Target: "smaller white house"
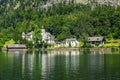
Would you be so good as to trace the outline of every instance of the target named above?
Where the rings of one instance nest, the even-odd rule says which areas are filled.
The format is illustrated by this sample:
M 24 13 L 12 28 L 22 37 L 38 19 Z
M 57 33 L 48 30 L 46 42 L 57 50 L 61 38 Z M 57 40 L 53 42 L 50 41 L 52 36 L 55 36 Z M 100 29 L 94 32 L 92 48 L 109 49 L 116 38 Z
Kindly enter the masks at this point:
M 22 38 L 28 40 L 28 41 L 32 40 L 33 36 L 33 31 L 30 32 L 26 34 L 23 32 L 22 34 Z
M 66 39 L 65 42 L 64 46 L 65 45 L 67 47 L 79 47 L 79 43 L 77 39 L 75 38 L 69 38 L 71 39 Z
M 77 39 L 75 38 L 69 38 L 71 39 L 67 39 L 61 42 L 56 42 L 55 46 L 58 47 L 79 47 L 79 43 Z

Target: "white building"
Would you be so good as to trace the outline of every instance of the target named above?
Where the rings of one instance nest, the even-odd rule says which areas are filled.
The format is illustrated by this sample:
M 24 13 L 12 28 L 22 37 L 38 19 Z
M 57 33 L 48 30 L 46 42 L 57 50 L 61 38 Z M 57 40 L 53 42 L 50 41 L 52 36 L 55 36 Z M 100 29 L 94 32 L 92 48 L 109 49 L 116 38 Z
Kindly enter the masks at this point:
M 45 31 L 45 29 L 41 29 L 42 33 L 41 31 L 42 38 L 42 42 L 43 41 L 49 44 L 55 44 L 54 36 L 50 34 L 50 33 Z
M 55 46 L 58 47 L 79 47 L 79 43 L 76 38 L 69 38 L 71 39 L 67 39 L 61 42 L 57 42 Z
M 50 34 L 50 33 L 45 31 L 45 29 L 41 29 L 41 31 L 42 41 L 43 41 L 49 44 L 55 44 L 54 36 Z M 33 31 L 30 32 L 26 34 L 23 32 L 22 34 L 22 38 L 28 40 L 29 41 L 33 39 Z
M 33 39 L 33 31 L 30 32 L 26 34 L 23 32 L 22 34 L 22 38 L 28 40 L 29 41 Z
M 88 37 L 87 40 L 89 43 L 95 47 L 95 46 L 99 46 L 99 47 L 103 45 L 105 40 L 106 39 L 102 36 L 100 37 Z
M 76 38 L 69 38 L 71 39 L 66 39 L 65 42 L 64 46 L 65 45 L 67 47 L 79 47 L 79 43 Z

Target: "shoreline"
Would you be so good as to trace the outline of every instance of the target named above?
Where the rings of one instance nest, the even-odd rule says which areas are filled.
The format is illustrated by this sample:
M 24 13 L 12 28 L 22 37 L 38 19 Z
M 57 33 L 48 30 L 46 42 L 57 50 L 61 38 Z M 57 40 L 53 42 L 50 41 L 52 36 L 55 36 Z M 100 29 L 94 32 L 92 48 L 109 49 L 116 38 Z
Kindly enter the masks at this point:
M 57 49 L 52 49 L 50 50 L 57 51 L 62 51 L 60 50 L 69 51 L 75 50 L 84 51 L 92 51 L 90 52 L 97 51 L 101 51 L 108 52 L 112 52 L 112 48 L 55 48 Z M 49 50 L 49 49 L 48 48 L 48 50 Z
M 118 52 L 120 53 L 120 48 L 56 48 L 52 49 L 16 49 L 6 50 L 8 49 L 4 50 L 1 50 L 1 52 L 10 53 L 25 53 L 23 54 L 30 52 L 36 51 L 40 52 L 38 51 L 47 52 L 53 52 L 51 53 L 55 52 L 59 53 L 60 52 L 67 52 L 65 51 L 70 52 L 74 52 L 78 51 L 76 52 L 90 53 L 95 53 L 93 54 L 98 53 L 103 53 L 101 54 L 105 53 Z
M 49 50 L 58 50 L 56 51 L 63 50 L 77 50 L 82 51 L 86 50 L 95 51 L 104 50 L 102 51 L 115 49 L 120 49 L 120 48 L 114 48 L 110 47 L 112 48 L 38 48 L 40 49 L 36 48 L 32 49 L 33 48 L 23 49 L 9 49 L 9 50 L 5 48 L 2 48 L 1 51 L 5 51 L 18 50 L 27 51 L 34 50 L 38 51 L 36 50 L 46 50 L 44 51 Z

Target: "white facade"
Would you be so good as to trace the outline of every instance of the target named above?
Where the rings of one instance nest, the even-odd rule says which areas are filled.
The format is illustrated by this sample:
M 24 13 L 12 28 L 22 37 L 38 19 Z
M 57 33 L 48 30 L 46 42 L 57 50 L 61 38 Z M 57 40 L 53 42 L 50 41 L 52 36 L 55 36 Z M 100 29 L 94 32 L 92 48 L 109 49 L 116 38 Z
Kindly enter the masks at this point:
M 69 38 L 71 39 L 67 39 L 61 42 L 57 42 L 55 46 L 58 47 L 79 47 L 79 43 L 77 39 L 75 38 Z
M 78 47 L 79 45 L 79 41 L 78 43 L 77 39 L 73 38 L 69 39 L 66 39 L 65 42 L 65 46 L 68 47 Z
M 41 29 L 42 33 L 41 32 L 42 37 L 42 41 L 43 41 L 49 44 L 55 44 L 54 36 L 50 34 L 50 33 L 45 31 L 45 29 Z
M 33 39 L 33 31 L 30 32 L 26 34 L 23 32 L 22 34 L 22 38 L 28 40 L 29 41 Z
M 54 36 L 50 34 L 50 33 L 45 31 L 45 29 L 41 29 L 41 31 L 42 41 L 43 41 L 49 44 L 55 44 L 54 37 Z M 23 32 L 22 34 L 22 38 L 28 40 L 29 41 L 33 39 L 33 32 L 33 31 L 26 34 Z

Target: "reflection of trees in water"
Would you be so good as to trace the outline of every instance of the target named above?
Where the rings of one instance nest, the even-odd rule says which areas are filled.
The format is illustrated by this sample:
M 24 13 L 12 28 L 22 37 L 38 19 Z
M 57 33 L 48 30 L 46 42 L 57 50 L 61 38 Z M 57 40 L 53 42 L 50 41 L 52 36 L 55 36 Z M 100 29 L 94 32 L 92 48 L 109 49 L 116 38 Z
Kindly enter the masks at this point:
M 118 54 L 113 53 L 111 54 L 104 54 L 103 55 L 104 51 L 102 52 L 100 51 L 92 52 L 89 54 L 82 54 L 85 52 L 80 52 L 76 50 L 74 51 L 34 51 L 23 54 L 19 53 L 12 53 L 0 54 L 0 68 L 1 66 L 0 72 L 1 76 L 5 74 L 2 74 L 2 73 L 6 68 L 6 70 L 10 69 L 9 70 L 8 72 L 12 72 L 12 74 L 10 73 L 5 73 L 7 77 L 13 76 L 16 75 L 16 77 L 20 79 L 31 80 L 49 80 L 47 79 L 54 80 L 59 80 L 61 79 L 70 80 L 78 79 L 93 80 L 94 77 L 94 80 L 105 78 L 106 80 L 113 79 L 119 78 L 120 74 L 120 69 L 119 71 L 120 66 L 120 62 L 119 64 L 120 59 L 120 55 Z M 12 79 L 16 79 L 17 78 L 12 78 Z M 4 63 L 2 61 L 3 59 Z M 5 66 L 8 65 L 10 66 Z M 1 78 L 3 79 L 2 76 Z
M 22 66 L 23 74 L 25 74 L 29 72 L 31 73 L 27 75 L 30 76 L 34 76 L 32 75 L 37 74 L 36 76 L 43 79 L 53 78 L 53 75 L 57 77 L 62 77 L 63 75 L 68 76 L 70 76 L 70 72 L 72 74 L 74 72 L 78 72 L 78 74 L 84 75 L 82 74 L 87 75 L 85 74 L 86 72 L 89 77 L 92 74 L 96 73 L 97 75 L 98 71 L 100 75 L 101 74 L 104 73 L 104 69 L 105 65 L 104 65 L 105 63 L 104 54 L 98 54 L 103 52 L 95 52 L 95 55 L 94 52 L 92 52 L 89 54 L 88 55 L 87 51 L 85 55 L 84 52 L 80 52 L 76 50 L 70 51 L 57 51 L 53 50 L 51 51 L 36 51 L 32 53 L 24 54 L 22 54 L 22 61 L 23 59 Z M 58 74 L 60 74 L 61 72 L 61 76 L 58 76 Z M 22 75 L 25 77 L 27 76 Z M 97 76 L 100 77 L 98 74 Z
M 89 48 L 87 48 L 83 50 L 83 54 L 90 54 L 91 52 Z

